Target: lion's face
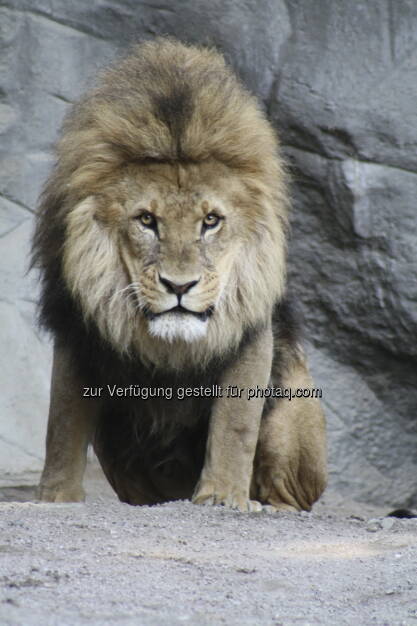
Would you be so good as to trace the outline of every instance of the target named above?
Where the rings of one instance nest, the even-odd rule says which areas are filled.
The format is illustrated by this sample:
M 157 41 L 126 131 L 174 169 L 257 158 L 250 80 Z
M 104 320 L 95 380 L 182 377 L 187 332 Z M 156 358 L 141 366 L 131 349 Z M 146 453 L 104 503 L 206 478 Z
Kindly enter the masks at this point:
M 64 257 L 64 271 L 70 287 L 81 301 L 86 314 L 97 321 L 101 330 L 119 347 L 121 342 L 130 341 L 134 327 L 143 335 L 171 344 L 177 341 L 191 343 L 212 340 L 214 334 L 241 337 L 243 321 L 256 322 L 271 306 L 281 285 L 275 275 L 283 276 L 283 236 L 281 223 L 265 201 L 259 202 L 256 191 L 223 165 L 212 162 L 198 165 L 161 164 L 130 166 L 117 179 L 77 206 L 68 216 L 67 239 Z
M 151 175 L 155 180 L 146 184 L 135 192 L 135 180 L 131 178 L 129 197 L 126 207 L 126 220 L 122 233 L 125 243 L 120 249 L 131 289 L 146 320 L 151 334 L 168 340 L 181 339 L 192 341 L 206 334 L 209 318 L 215 313 L 228 277 L 228 270 L 233 266 L 233 257 L 238 254 L 239 244 L 237 235 L 239 220 L 229 200 L 211 186 L 201 180 L 201 167 L 199 168 L 200 180 L 196 179 L 196 172 L 182 167 L 160 167 L 156 175 L 155 168 Z M 229 263 L 223 262 L 227 250 Z

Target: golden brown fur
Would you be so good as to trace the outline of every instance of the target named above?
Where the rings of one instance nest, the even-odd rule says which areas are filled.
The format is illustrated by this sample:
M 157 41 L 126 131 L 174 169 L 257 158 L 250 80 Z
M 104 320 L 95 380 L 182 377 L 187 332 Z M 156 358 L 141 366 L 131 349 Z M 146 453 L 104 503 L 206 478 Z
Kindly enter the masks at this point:
M 45 189 L 34 243 L 35 260 L 43 272 L 42 320 L 56 337 L 55 371 L 72 379 L 64 385 L 54 378 L 48 434 L 47 457 L 40 492 L 44 499 L 72 499 L 81 486 L 78 469 L 75 484 L 68 488 L 68 477 L 75 466 L 82 469 L 86 443 L 96 428 L 100 434 L 104 402 L 80 401 L 81 386 L 109 381 L 110 371 L 129 371 L 130 381 L 136 376 L 172 376 L 177 386 L 200 376 L 202 385 L 211 378 L 222 385 L 262 386 L 272 382 L 271 371 L 286 363 L 285 381 L 311 380 L 297 372 L 306 370 L 294 341 L 273 345 L 271 323 L 273 311 L 285 295 L 285 237 L 288 204 L 283 164 L 275 135 L 253 97 L 245 91 L 216 51 L 184 46 L 168 39 L 139 45 L 129 57 L 104 74 L 98 87 L 79 103 L 64 124 L 56 168 Z M 197 408 L 185 403 L 167 420 L 168 405 L 136 405 L 124 411 L 144 414 L 136 418 L 135 427 L 149 419 L 149 433 L 173 432 L 165 446 L 177 451 L 184 448 L 181 429 L 191 429 L 209 411 L 206 458 L 194 496 L 196 502 L 219 502 L 245 510 L 259 507 L 248 499 L 251 479 L 254 500 L 309 509 L 325 485 L 324 421 L 317 401 L 293 401 L 289 418 L 282 400 L 261 422 L 264 401 L 233 401 L 222 398 Z M 120 497 L 135 504 L 172 498 L 175 490 L 162 489 L 150 468 L 142 465 L 136 476 L 113 464 L 102 435 L 96 433 L 96 448 L 105 471 Z M 113 363 L 106 370 L 96 355 L 102 348 Z M 72 435 L 78 416 L 90 413 Z M 255 466 L 260 471 L 251 475 L 257 443 Z M 291 485 L 283 488 L 288 473 Z M 137 491 L 142 480 L 148 487 Z

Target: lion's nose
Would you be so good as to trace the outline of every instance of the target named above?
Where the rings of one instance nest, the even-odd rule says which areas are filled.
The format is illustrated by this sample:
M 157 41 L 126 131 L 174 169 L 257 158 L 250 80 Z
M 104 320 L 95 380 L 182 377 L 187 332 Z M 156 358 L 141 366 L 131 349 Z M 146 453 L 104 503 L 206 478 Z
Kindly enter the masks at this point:
M 187 292 L 195 285 L 198 283 L 198 280 L 194 280 L 183 284 L 178 284 L 160 275 L 159 278 L 160 282 L 167 288 L 168 292 L 176 294 L 177 296 L 181 296 Z

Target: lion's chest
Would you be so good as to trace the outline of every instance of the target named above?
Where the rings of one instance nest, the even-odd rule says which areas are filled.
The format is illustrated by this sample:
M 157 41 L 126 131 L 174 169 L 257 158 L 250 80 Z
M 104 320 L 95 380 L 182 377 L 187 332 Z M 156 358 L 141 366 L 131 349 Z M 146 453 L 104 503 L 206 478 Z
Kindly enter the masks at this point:
M 96 435 L 95 448 L 104 467 L 110 462 L 114 472 L 118 468 L 136 468 L 134 472 L 146 472 L 155 482 L 161 471 L 167 480 L 171 472 L 177 481 L 179 473 L 182 477 L 179 484 L 196 481 L 202 466 L 206 445 L 209 422 L 213 401 L 211 397 L 182 397 L 181 387 L 172 389 L 172 395 L 169 387 L 165 387 L 165 396 L 150 395 L 151 388 L 142 387 L 142 397 L 121 397 L 117 400 L 113 399 L 104 404 Z M 181 491 L 177 497 L 186 497 Z

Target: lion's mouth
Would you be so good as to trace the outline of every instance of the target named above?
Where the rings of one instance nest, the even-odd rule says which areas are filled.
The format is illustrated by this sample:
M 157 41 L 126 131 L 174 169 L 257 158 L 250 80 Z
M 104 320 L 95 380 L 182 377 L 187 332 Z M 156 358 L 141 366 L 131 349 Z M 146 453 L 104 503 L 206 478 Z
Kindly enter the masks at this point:
M 209 307 L 203 312 L 199 312 L 188 309 L 179 304 L 171 308 L 161 312 L 155 313 L 146 308 L 144 310 L 144 314 L 146 318 L 150 321 L 169 313 L 174 313 L 180 315 L 190 315 L 195 317 L 200 320 L 205 322 L 212 315 L 214 311 L 214 307 L 213 305 Z

